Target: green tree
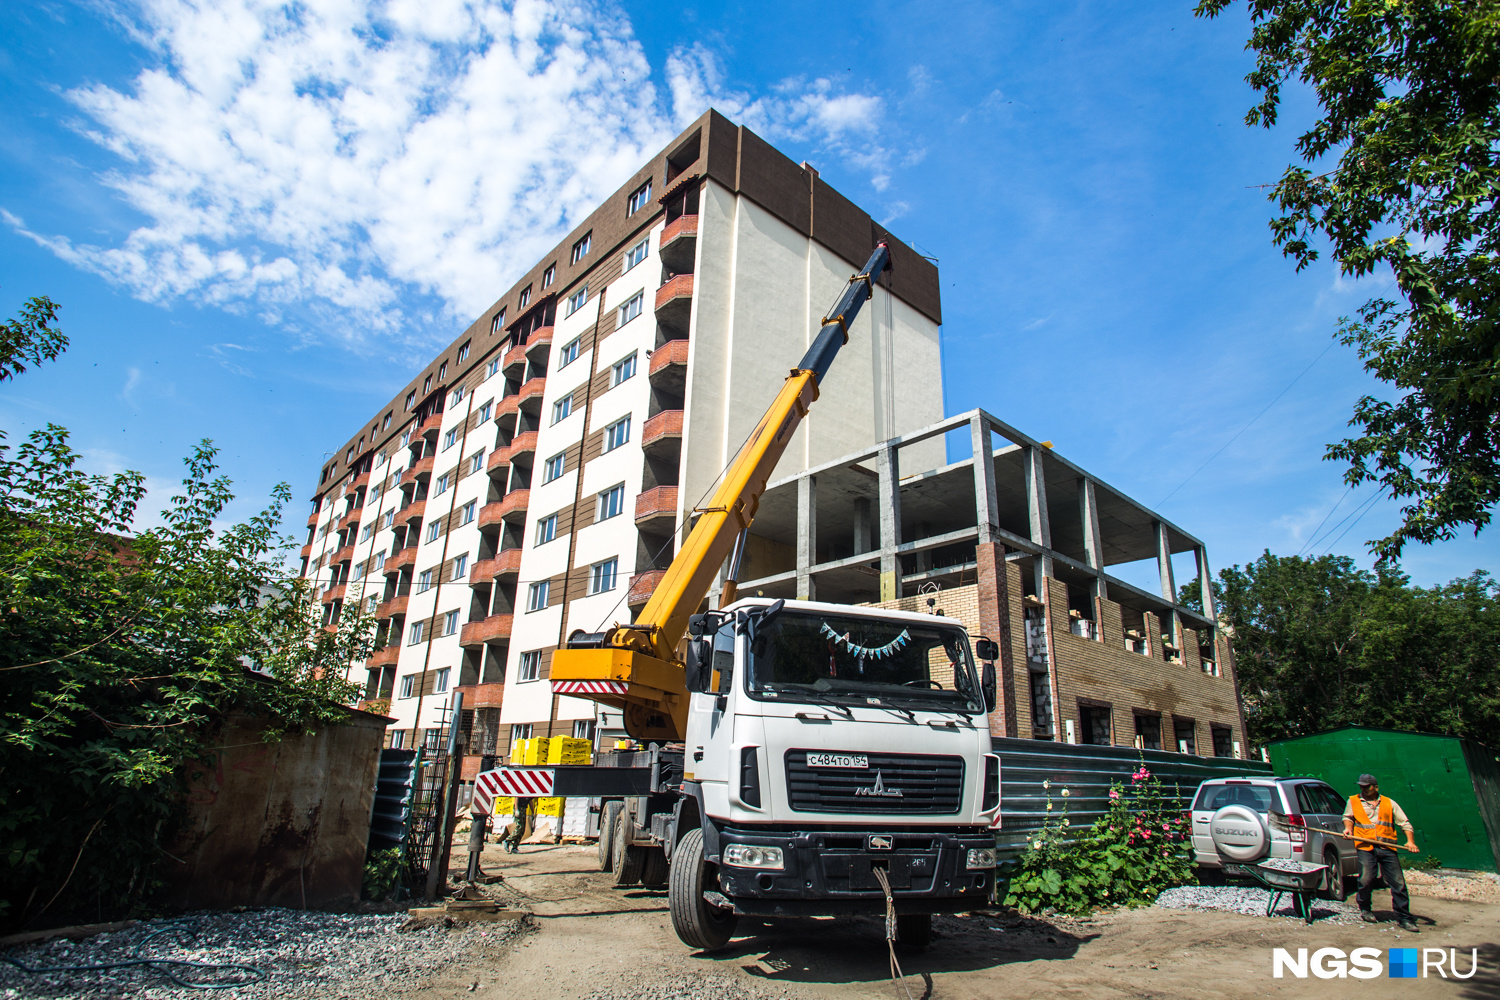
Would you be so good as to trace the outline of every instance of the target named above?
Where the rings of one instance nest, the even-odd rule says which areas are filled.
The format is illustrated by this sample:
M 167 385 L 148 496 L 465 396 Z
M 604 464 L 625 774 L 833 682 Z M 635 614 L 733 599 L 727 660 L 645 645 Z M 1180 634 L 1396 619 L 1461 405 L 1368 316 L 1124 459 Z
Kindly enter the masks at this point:
M 1354 724 L 1492 740 L 1500 725 L 1500 587 L 1482 571 L 1435 588 L 1410 587 L 1407 577 L 1391 564 L 1377 564 L 1374 572 L 1361 570 L 1348 557 L 1279 557 L 1266 552 L 1250 565 L 1222 570 L 1216 589 L 1220 619 L 1229 629 L 1251 740 L 1256 743 Z
M 19 317 L 6 321 L 0 328 L 0 382 L 25 373 L 27 363 L 36 366 L 47 360 L 54 360 L 67 347 L 68 339 L 54 324 L 59 306 L 45 296 L 29 298 L 23 306 Z
M 0 900 L 0 921 L 11 924 L 76 915 L 117 914 L 148 904 L 165 842 L 182 811 L 181 780 L 192 761 L 206 757 L 218 723 L 233 709 L 268 718 L 273 732 L 311 729 L 337 720 L 358 692 L 342 679 L 345 665 L 369 655 L 373 628 L 355 609 L 333 630 L 325 630 L 310 591 L 284 569 L 292 543 L 276 532 L 290 489 L 279 485 L 267 508 L 241 525 L 217 527 L 232 497 L 230 481 L 217 474 L 214 448 L 205 440 L 186 461 L 187 475 L 157 527 L 135 531 L 136 511 L 145 494 L 144 478 L 134 471 L 105 477 L 84 473 L 62 427 L 47 426 L 14 448 L 0 443 L 0 776 L 0 850 L 10 862 Z M 36 345 L 22 343 L 19 353 L 29 358 Z
M 1315 242 L 1325 240 L 1342 273 L 1360 277 L 1388 267 L 1402 301 L 1376 297 L 1340 324 L 1340 339 L 1357 347 L 1367 370 L 1393 388 L 1394 400 L 1366 396 L 1356 403 L 1350 423 L 1359 433 L 1329 447 L 1325 457 L 1347 463 L 1347 483 L 1376 482 L 1403 505 L 1403 521 L 1391 535 L 1369 543 L 1378 558 L 1396 559 L 1406 543 L 1447 540 L 1461 527 L 1485 528 L 1500 494 L 1500 207 L 1500 4 L 1493 0 L 1246 0 L 1253 28 L 1246 48 L 1256 52 L 1256 68 L 1245 78 L 1263 98 L 1246 116 L 1247 125 L 1275 126 L 1285 85 L 1296 80 L 1312 88 L 1320 113 L 1294 144 L 1304 164 L 1289 166 L 1269 195 L 1283 213 L 1270 224 L 1274 241 L 1300 270 L 1319 257 Z M 1200 0 L 1198 16 L 1217 17 L 1232 0 Z

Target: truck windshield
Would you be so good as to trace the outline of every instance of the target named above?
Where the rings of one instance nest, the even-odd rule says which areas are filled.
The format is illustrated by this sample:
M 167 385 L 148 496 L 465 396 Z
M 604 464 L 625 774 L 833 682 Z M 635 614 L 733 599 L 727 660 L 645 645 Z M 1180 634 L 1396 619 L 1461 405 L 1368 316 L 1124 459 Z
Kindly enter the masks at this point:
M 756 634 L 752 645 L 748 687 L 751 695 L 762 699 L 824 701 L 888 706 L 896 708 L 983 713 L 983 704 L 966 634 L 962 629 L 877 618 L 813 614 L 788 610 Z

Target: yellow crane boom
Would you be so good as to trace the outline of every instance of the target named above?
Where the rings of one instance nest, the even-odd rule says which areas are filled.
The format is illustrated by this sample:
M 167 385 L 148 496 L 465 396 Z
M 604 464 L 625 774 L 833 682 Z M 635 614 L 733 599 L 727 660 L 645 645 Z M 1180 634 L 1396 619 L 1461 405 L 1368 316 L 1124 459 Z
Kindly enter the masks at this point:
M 639 740 L 682 740 L 687 728 L 688 696 L 677 648 L 690 620 L 709 593 L 715 576 L 755 517 L 761 495 L 796 429 L 819 394 L 818 385 L 847 339 L 849 328 L 891 259 L 887 245 L 878 244 L 861 272 L 851 277 L 813 342 L 726 471 L 707 506 L 697 511 L 700 517 L 634 624 L 616 625 L 602 633 L 574 632 L 567 647 L 554 652 L 550 677 L 554 693 L 583 697 L 623 709 L 626 731 Z

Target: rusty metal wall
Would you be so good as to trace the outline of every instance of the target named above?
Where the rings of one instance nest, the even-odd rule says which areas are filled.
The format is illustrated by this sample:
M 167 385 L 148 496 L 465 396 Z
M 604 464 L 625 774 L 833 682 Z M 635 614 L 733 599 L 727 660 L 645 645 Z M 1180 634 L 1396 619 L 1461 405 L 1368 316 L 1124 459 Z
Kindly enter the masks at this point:
M 178 838 L 166 849 L 174 860 L 165 864 L 167 906 L 184 910 L 240 905 L 309 908 L 349 905 L 359 900 L 380 753 L 387 719 L 351 709 L 345 724 L 265 743 L 263 723 L 251 717 L 231 716 L 221 729 L 212 760 L 190 770 L 188 818 Z
M 1164 791 L 1186 809 L 1200 782 L 1209 778 L 1239 775 L 1271 775 L 1271 765 L 1258 761 L 1112 747 L 995 737 L 992 741 L 1002 765 L 1002 825 L 997 838 L 1001 849 L 1018 850 L 1028 835 L 1042 827 L 1049 790 L 1042 787 L 1049 780 L 1054 819 L 1060 816 L 1065 803 L 1072 832 L 1087 828 L 1106 811 L 1111 784 L 1117 782 L 1129 788 L 1132 774 L 1144 763 L 1148 771 L 1160 779 Z M 1060 794 L 1064 787 L 1070 792 L 1066 798 Z

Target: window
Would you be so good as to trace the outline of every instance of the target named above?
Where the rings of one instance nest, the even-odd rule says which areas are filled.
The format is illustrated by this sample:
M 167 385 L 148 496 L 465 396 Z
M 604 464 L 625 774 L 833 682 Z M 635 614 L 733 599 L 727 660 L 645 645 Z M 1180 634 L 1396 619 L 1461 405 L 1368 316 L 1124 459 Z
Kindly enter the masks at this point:
M 597 520 L 601 521 L 619 515 L 623 509 L 624 484 L 620 484 L 606 491 L 601 492 L 598 496 L 598 511 Z
M 540 545 L 550 541 L 556 537 L 557 515 L 555 514 L 537 520 L 535 544 Z
M 1233 757 L 1232 749 L 1231 730 L 1224 727 L 1210 725 L 1210 729 L 1213 755 L 1217 757 Z
M 489 361 L 487 365 L 485 378 L 487 379 L 497 374 L 502 360 L 500 357 L 495 357 Z
M 477 500 L 472 500 L 461 509 L 461 524 L 467 524 L 472 522 L 476 516 L 477 506 Z
M 464 397 L 465 391 L 464 386 L 459 386 L 453 390 L 450 396 L 450 400 L 449 407 L 450 409 L 459 405 Z
M 1135 728 L 1139 749 L 1161 751 L 1161 720 L 1159 715 L 1136 713 L 1135 718 Z
M 637 352 L 632 354 L 613 365 L 611 386 L 617 386 L 630 378 L 636 373 L 637 359 Z
M 468 553 L 463 553 L 453 559 L 453 568 L 450 580 L 457 581 L 462 579 L 467 575 L 468 569 Z M 452 613 L 456 615 L 457 611 Z
M 624 271 L 629 270 L 646 259 L 648 254 L 649 238 L 642 240 L 626 252 Z
M 433 496 L 438 496 L 445 492 L 451 484 L 451 473 L 446 473 L 439 477 L 436 484 L 433 492 Z M 433 522 L 434 527 L 437 522 Z
M 547 459 L 544 464 L 544 469 L 542 483 L 547 483 L 559 478 L 565 470 L 565 453 L 561 453 Z
M 446 432 L 444 440 L 444 450 L 450 448 L 457 443 L 460 428 L 455 427 Z
M 565 367 L 578 358 L 580 352 L 581 338 L 576 338 L 559 349 L 559 353 L 558 368 Z
M 446 379 L 448 364 L 446 360 L 441 363 L 437 377 L 440 380 Z
M 524 682 L 539 680 L 542 654 L 540 650 L 522 652 L 518 680 Z
M 379 601 L 378 595 L 371 595 L 366 598 L 365 607 L 365 613 L 369 615 L 373 615 L 377 609 Z
M 404 748 L 406 735 L 406 732 L 402 730 L 395 730 L 392 734 L 390 748 L 400 749 Z
M 528 612 L 541 610 L 546 608 L 548 604 L 550 585 L 550 581 L 542 581 L 530 585 L 528 592 L 527 607 Z
M 617 326 L 623 326 L 641 314 L 643 306 L 643 292 L 639 292 L 620 307 Z
M 504 323 L 505 317 L 505 310 L 503 309 L 496 313 L 492 318 L 489 330 L 490 334 L 497 334 Z
M 604 452 L 609 452 L 627 443 L 630 439 L 630 417 L 628 416 L 608 426 L 605 433 Z
M 595 734 L 595 721 L 591 719 L 580 719 L 574 721 L 573 736 L 576 739 L 583 739 L 593 741 Z
M 572 396 L 568 395 L 554 402 L 552 410 L 552 424 L 556 424 L 570 415 L 572 411 Z
M 427 534 L 427 543 L 435 542 L 441 535 L 442 524 L 441 520 L 436 520 L 429 524 Z
M 352 580 L 357 581 L 363 578 L 365 571 L 365 563 L 359 563 L 354 566 L 352 573 Z
M 420 571 L 418 578 L 418 593 L 424 592 L 432 587 L 432 581 L 433 571 L 430 569 Z
M 388 527 L 392 526 L 395 511 L 394 507 L 386 511 L 382 523 L 382 527 Z
M 367 523 L 361 528 L 360 540 L 363 541 L 368 540 L 374 528 L 374 523 Z
M 544 289 L 550 286 L 553 282 L 555 278 L 555 264 L 549 264 L 544 271 L 542 278 L 541 287 Z
M 425 622 L 419 622 L 412 623 L 409 632 L 409 645 L 414 645 L 418 644 L 422 641 Z
M 1174 717 L 1174 749 L 1181 753 L 1196 754 L 1197 750 L 1196 746 L 1195 727 L 1194 720 L 1187 718 Z
M 643 185 L 630 195 L 627 208 L 627 215 L 632 215 L 649 204 L 651 193 L 651 181 L 647 180 Z
M 513 724 L 511 731 L 511 736 L 512 742 L 520 740 L 532 738 L 533 725 L 529 723 L 523 724 Z
M 485 402 L 479 409 L 478 423 L 482 424 L 488 422 L 491 417 L 493 400 Z
M 424 396 L 430 391 L 433 379 L 433 376 L 430 374 L 425 377 L 422 393 L 423 392 Z
M 569 262 L 575 264 L 588 254 L 591 248 L 591 232 L 589 232 L 573 244 Z
M 531 296 L 531 286 L 527 285 L 521 292 L 519 296 L 519 306 L 524 309 L 529 304 Z
M 591 567 L 590 582 L 590 594 L 597 594 L 613 590 L 616 584 L 617 574 L 617 559 L 612 558 L 595 564 Z
M 401 447 L 408 447 L 412 433 L 412 429 L 409 428 L 403 432 L 401 439 Z
M 461 362 L 467 359 L 468 355 L 469 357 L 471 342 L 467 340 L 459 349 L 457 355 L 457 360 Z
M 345 464 L 348 465 L 352 460 L 354 453 L 354 448 L 351 446 L 346 453 Z
M 388 455 L 386 451 L 382 450 L 377 456 L 374 464 L 376 468 L 384 465 L 388 459 Z
M 382 430 L 388 429 L 392 421 L 393 416 L 393 412 L 389 412 L 383 417 Z
M 383 550 L 376 555 L 372 571 L 378 571 L 383 570 L 386 560 L 386 553 Z
M 416 675 L 406 675 L 401 678 L 399 692 L 399 698 L 409 698 L 414 696 L 415 680 Z M 396 736 L 404 736 L 404 733 L 397 731 Z
M 450 672 L 450 668 L 442 668 L 434 671 L 433 693 L 438 694 L 445 693 L 448 687 Z
M 1111 730 L 1111 712 L 1108 706 L 1080 706 L 1079 711 L 1081 726 L 1081 742 L 1086 745 L 1096 745 L 1107 746 L 1112 745 Z
M 443 636 L 455 634 L 458 630 L 459 626 L 459 611 L 455 609 L 444 614 L 443 619 Z
M 571 315 L 583 307 L 588 298 L 588 290 L 586 286 L 569 296 L 566 301 L 565 311 L 564 316 Z
M 484 452 L 482 448 L 470 457 L 470 474 L 479 473 L 484 467 Z

